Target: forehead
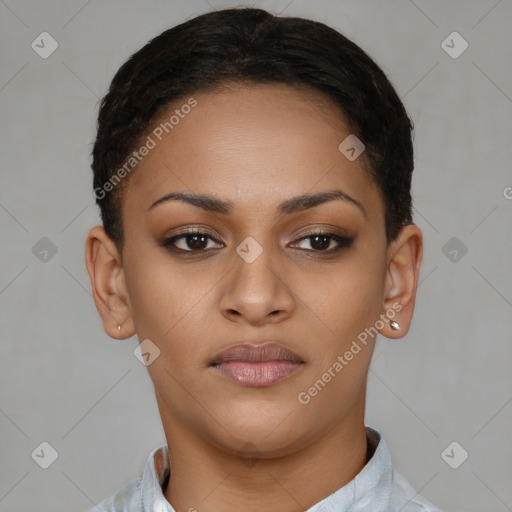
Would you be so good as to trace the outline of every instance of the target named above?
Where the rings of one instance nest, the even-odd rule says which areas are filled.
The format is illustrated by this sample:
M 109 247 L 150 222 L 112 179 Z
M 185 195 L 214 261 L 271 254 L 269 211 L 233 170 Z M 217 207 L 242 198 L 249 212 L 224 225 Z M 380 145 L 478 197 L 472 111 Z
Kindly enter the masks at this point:
M 350 162 L 340 151 L 338 146 L 351 133 L 338 106 L 318 91 L 292 88 L 281 84 L 258 84 L 231 87 L 219 92 L 200 92 L 172 103 L 147 133 L 155 145 L 138 165 L 127 191 L 131 201 L 147 207 L 164 194 L 176 190 L 217 195 L 245 204 L 273 204 L 291 195 L 340 187 L 350 195 L 371 194 L 373 200 L 379 199 L 377 190 L 366 169 L 362 157 Z M 190 103 L 190 97 L 197 104 L 192 108 L 182 107 Z

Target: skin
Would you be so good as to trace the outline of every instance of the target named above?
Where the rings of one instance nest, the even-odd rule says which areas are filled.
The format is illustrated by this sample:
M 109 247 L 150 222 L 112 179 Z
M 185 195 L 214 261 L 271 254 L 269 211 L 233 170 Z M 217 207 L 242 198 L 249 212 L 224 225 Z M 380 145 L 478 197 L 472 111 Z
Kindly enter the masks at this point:
M 415 225 L 405 226 L 392 244 L 386 246 L 383 199 L 364 167 L 363 156 L 350 162 L 337 147 L 351 132 L 338 111 L 320 93 L 299 91 L 283 85 L 235 86 L 221 92 L 193 94 L 199 104 L 140 162 L 127 187 L 123 201 L 124 244 L 122 255 L 100 225 L 91 229 L 86 240 L 86 262 L 96 305 L 108 335 L 119 340 L 137 334 L 140 341 L 150 338 L 161 353 L 147 368 L 153 383 L 171 458 L 172 476 L 164 495 L 177 511 L 299 510 L 306 510 L 354 478 L 373 453 L 367 444 L 364 422 L 366 379 L 376 338 L 370 338 L 366 346 L 305 406 L 298 401 L 299 392 L 307 391 L 349 348 L 354 339 L 396 303 L 403 308 L 393 317 L 401 326 L 396 332 L 387 321 L 378 333 L 390 339 L 406 335 L 411 323 L 423 251 L 422 231 Z M 276 340 L 301 356 L 305 363 L 294 375 L 268 388 L 246 388 L 218 374 L 208 364 L 216 353 L 234 343 Z M 365 212 L 351 202 L 337 199 L 291 214 L 276 214 L 277 205 L 291 197 L 338 189 L 360 202 Z M 181 201 L 168 201 L 148 210 L 151 204 L 170 192 L 207 194 L 233 203 L 232 213 L 212 213 Z M 328 255 L 308 235 L 316 228 L 354 238 L 352 244 Z M 182 250 L 207 251 L 174 253 L 162 245 L 165 239 L 194 226 L 211 236 L 203 245 L 186 237 L 176 242 Z M 264 250 L 256 260 L 248 264 L 235 250 L 250 235 Z M 328 237 L 329 250 L 339 245 Z M 169 106 L 169 112 L 186 101 Z

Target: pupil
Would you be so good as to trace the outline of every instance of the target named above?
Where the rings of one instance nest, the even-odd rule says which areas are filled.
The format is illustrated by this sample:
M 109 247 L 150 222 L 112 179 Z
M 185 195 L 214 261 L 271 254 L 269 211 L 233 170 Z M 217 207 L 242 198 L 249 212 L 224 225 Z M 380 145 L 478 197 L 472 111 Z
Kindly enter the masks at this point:
M 203 235 L 193 234 L 195 235 L 189 235 L 187 238 L 187 243 L 190 248 L 203 249 L 203 245 L 207 244 L 206 243 L 206 237 L 207 236 Z M 199 238 L 200 242 L 196 243 Z
M 316 235 L 312 237 L 312 241 L 311 244 L 313 248 L 319 250 L 323 249 L 327 249 L 329 246 L 330 241 L 330 237 L 326 235 Z M 323 240 L 323 241 L 317 244 L 317 243 L 319 239 Z

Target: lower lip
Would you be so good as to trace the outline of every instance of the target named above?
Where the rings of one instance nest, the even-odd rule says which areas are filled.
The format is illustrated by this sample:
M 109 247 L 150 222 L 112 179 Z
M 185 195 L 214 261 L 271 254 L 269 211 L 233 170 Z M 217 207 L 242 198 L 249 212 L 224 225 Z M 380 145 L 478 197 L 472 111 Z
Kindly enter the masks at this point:
M 246 387 L 264 387 L 273 385 L 289 377 L 299 370 L 302 364 L 290 361 L 279 360 L 277 361 L 262 361 L 258 362 L 238 361 L 230 361 L 218 364 L 214 368 L 224 376 Z

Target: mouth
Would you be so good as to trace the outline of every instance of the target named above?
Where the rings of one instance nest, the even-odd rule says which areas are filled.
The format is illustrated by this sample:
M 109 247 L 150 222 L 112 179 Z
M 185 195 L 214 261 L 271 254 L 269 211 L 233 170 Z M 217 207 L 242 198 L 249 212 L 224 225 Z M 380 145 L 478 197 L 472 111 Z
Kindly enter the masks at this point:
M 239 344 L 231 346 L 217 354 L 213 359 L 210 365 L 214 370 L 223 376 L 243 386 L 250 387 L 267 387 L 278 383 L 296 373 L 305 363 L 300 356 L 280 344 L 272 342 L 266 342 L 262 344 Z

